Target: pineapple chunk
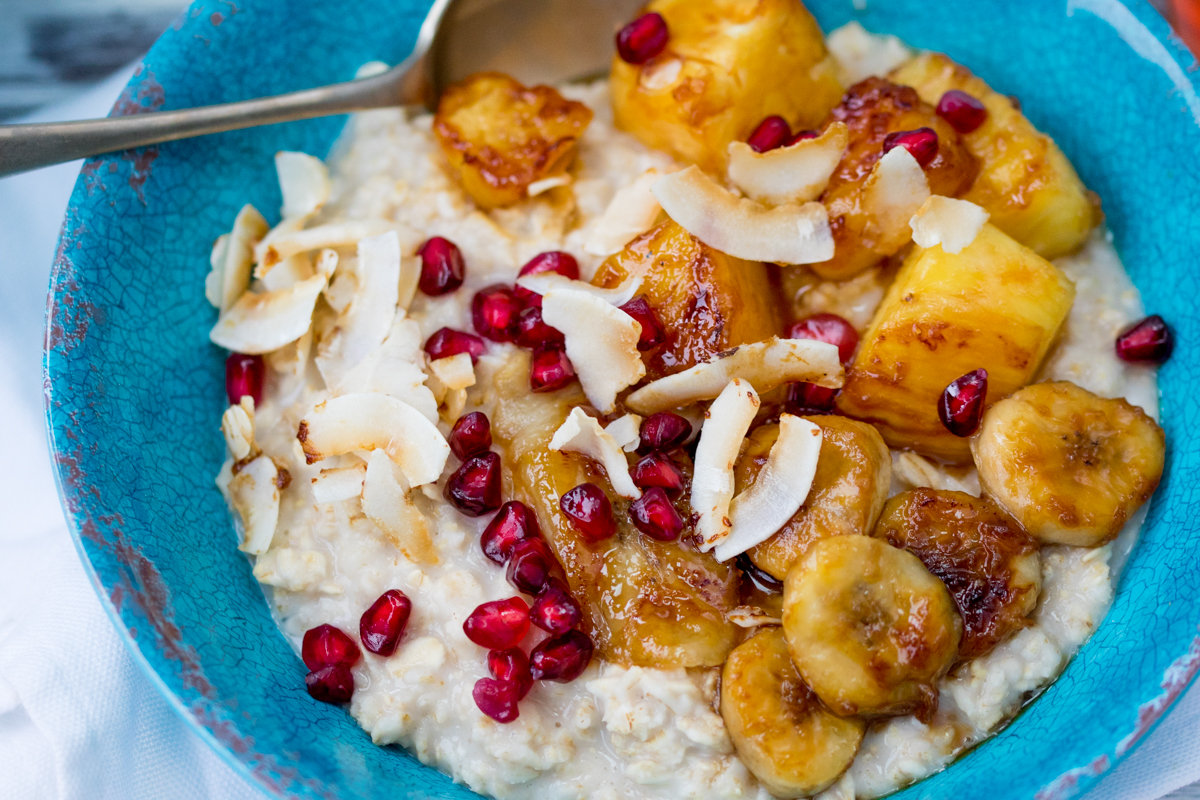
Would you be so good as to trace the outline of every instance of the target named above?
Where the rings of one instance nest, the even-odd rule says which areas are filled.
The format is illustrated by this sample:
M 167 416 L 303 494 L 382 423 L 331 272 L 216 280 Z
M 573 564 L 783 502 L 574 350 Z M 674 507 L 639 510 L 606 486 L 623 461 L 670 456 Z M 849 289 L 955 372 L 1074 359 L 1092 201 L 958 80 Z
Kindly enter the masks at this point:
M 927 250 L 917 247 L 910 253 L 867 330 L 837 401 L 837 409 L 845 415 L 874 423 L 889 445 L 954 462 L 970 460 L 968 440 L 952 435 L 940 422 L 937 402 L 948 383 L 974 369 L 985 368 L 989 375 L 987 398 L 989 405 L 1025 385 L 1033 377 L 1066 317 L 1074 298 L 1074 286 L 1059 269 L 988 223 L 972 243 L 956 255 L 946 254 L 939 245 Z
M 828 54 L 820 28 L 800 0 L 652 0 L 645 9 L 663 15 L 671 36 L 663 52 L 643 65 L 631 65 L 615 57 L 610 77 L 616 125 L 636 135 L 642 142 L 715 174 L 724 174 L 729 142 L 745 139 L 765 116 L 780 115 L 795 127 L 815 127 L 842 94 L 833 60 Z
M 639 237 L 601 265 L 591 282 L 607 289 L 618 285 L 632 270 L 647 269 L 640 291 L 661 319 L 666 335 L 665 343 L 643 355 L 650 381 L 691 367 L 737 345 L 761 341 L 781 333 L 782 325 L 777 302 L 780 293 L 773 287 L 765 264 L 741 260 L 712 249 L 669 219 Z
M 980 100 L 988 110 L 987 120 L 977 129 L 963 136 L 964 144 L 981 162 L 980 175 L 963 198 L 987 209 L 996 227 L 1045 258 L 1052 259 L 1077 251 L 1101 219 L 1097 197 L 1086 189 L 1069 161 L 1050 137 L 1037 131 L 1010 98 L 998 93 L 964 67 L 941 54 L 927 53 L 899 67 L 890 77 L 895 81 L 915 88 L 925 102 L 936 104 L 945 92 L 952 89 L 964 91 Z
M 442 150 L 465 190 L 481 208 L 488 209 L 509 205 L 526 197 L 529 184 L 565 173 L 575 154 L 577 142 L 592 119 L 592 111 L 582 104 L 564 99 L 555 89 L 545 86 L 527 88 L 508 76 L 498 73 L 479 73 L 449 87 L 442 96 L 434 121 L 434 130 Z

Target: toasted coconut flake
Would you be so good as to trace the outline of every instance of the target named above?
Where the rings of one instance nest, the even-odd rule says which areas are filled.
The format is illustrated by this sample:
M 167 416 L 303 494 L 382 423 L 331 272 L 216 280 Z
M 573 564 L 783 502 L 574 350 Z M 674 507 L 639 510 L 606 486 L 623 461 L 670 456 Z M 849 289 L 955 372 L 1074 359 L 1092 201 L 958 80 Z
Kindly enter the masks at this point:
M 530 183 L 527 188 L 527 196 L 532 198 L 558 187 L 569 185 L 572 181 L 570 174 L 561 174 Z
M 715 545 L 714 554 L 719 561 L 726 561 L 771 537 L 796 513 L 808 496 L 817 466 L 823 437 L 820 427 L 799 417 L 784 413 L 780 418 L 779 437 L 771 449 L 766 463 L 751 487 L 733 499 L 729 516 L 731 523 L 730 534 Z
M 311 326 L 300 338 L 266 355 L 266 360 L 271 369 L 278 373 L 298 377 L 304 374 L 307 367 L 313 339 Z
M 314 497 L 317 503 L 329 503 L 347 500 L 361 496 L 367 465 L 362 462 L 353 466 L 322 470 L 319 475 L 311 480 L 311 484 Z
M 276 291 L 287 288 L 311 277 L 315 274 L 312 262 L 307 254 L 296 254 L 279 263 L 261 279 L 262 287 L 268 291 Z
M 596 461 L 604 468 L 615 491 L 623 497 L 634 499 L 640 498 L 642 493 L 630 477 L 626 457 L 618 441 L 593 418 L 589 416 L 580 408 L 575 407 L 557 430 L 549 443 L 550 450 L 580 453 Z
M 252 269 L 252 260 L 255 246 L 268 232 L 269 227 L 262 215 L 252 205 L 246 204 L 238 213 L 231 232 L 217 239 L 210 259 L 211 271 L 206 283 L 206 296 L 222 313 L 231 308 L 249 287 Z
M 429 367 L 431 373 L 450 391 L 462 390 L 474 385 L 476 381 L 474 367 L 469 353 L 461 353 L 456 355 L 431 361 Z
M 691 508 L 698 516 L 697 531 L 701 538 L 700 549 L 706 552 L 727 536 L 730 528 L 729 511 L 734 492 L 734 466 L 744 439 L 760 405 L 758 394 L 748 382 L 733 378 L 725 387 L 710 407 L 697 444 L 691 491 Z
M 324 555 L 315 551 L 283 547 L 270 550 L 257 558 L 252 574 L 260 583 L 286 589 L 295 592 L 305 591 L 324 580 L 327 568 L 327 563 Z
M 449 424 L 451 424 L 460 417 L 465 409 L 467 400 L 467 391 L 464 389 L 456 389 L 454 390 L 448 390 L 443 401 L 443 410 L 441 415 L 441 419 Z
M 325 285 L 325 277 L 315 275 L 282 291 L 257 293 L 246 292 L 234 305 L 221 315 L 210 333 L 210 340 L 217 345 L 231 351 L 249 354 L 266 354 L 300 338 L 310 327 L 315 303 Z
M 972 469 L 960 477 L 944 468 L 939 468 L 924 458 L 910 451 L 893 452 L 892 465 L 892 473 L 899 483 L 911 488 L 929 488 L 946 491 L 959 491 L 979 497 L 981 493 L 977 473 Z
M 229 406 L 222 416 L 221 427 L 227 446 L 235 461 L 242 461 L 255 449 L 254 434 L 254 419 L 255 407 L 253 397 L 245 394 L 239 404 Z
M 851 86 L 871 76 L 885 77 L 894 69 L 912 57 L 912 51 L 895 35 L 870 34 L 855 20 L 831 32 L 826 39 L 826 45 L 837 63 L 839 80 L 843 86 Z
M 834 253 L 834 244 L 825 207 L 817 202 L 768 208 L 759 203 L 732 195 L 694 165 L 662 178 L 653 186 L 653 192 L 668 215 L 690 233 L 716 250 L 747 260 L 791 264 L 817 263 L 831 259 Z
M 628 413 L 606 425 L 605 430 L 625 452 L 635 452 L 640 443 L 639 433 L 643 418 L 636 414 Z
M 368 392 L 377 392 L 391 396 L 414 407 L 433 423 L 438 421 L 437 409 L 441 398 L 435 396 L 427 382 L 433 379 L 427 377 L 423 368 L 425 358 L 420 330 L 416 322 L 397 313 L 392 328 L 383 344 L 340 378 L 330 389 L 334 395 Z
M 617 393 L 644 377 L 646 370 L 637 347 L 642 326 L 632 317 L 592 293 L 570 289 L 553 289 L 544 296 L 542 313 L 545 322 L 563 333 L 567 353 L 589 402 L 603 413 L 610 413 L 615 409 Z
M 990 215 L 981 207 L 968 201 L 934 195 L 929 197 L 910 221 L 913 239 L 921 248 L 929 248 L 940 245 L 946 253 L 958 254 L 975 240 Z
M 418 256 L 401 257 L 397 297 L 397 305 L 400 310 L 407 312 L 417 292 L 421 271 L 421 261 Z
M 771 615 L 762 609 L 755 606 L 740 605 L 736 607 L 726 615 L 728 620 L 739 627 L 748 629 L 763 626 L 778 626 L 782 624 L 781 618 Z
M 931 195 L 925 173 L 911 153 L 905 147 L 895 147 L 878 160 L 864 184 L 862 204 L 869 217 L 864 233 L 876 252 L 887 254 L 895 253 L 912 237 L 909 222 Z
M 364 513 L 409 560 L 423 564 L 438 564 L 439 558 L 431 538 L 427 520 L 414 503 L 403 475 L 398 473 L 389 455 L 382 450 L 374 450 L 368 460 L 362 488 L 362 507 Z
M 741 378 L 765 393 L 784 384 L 797 381 L 813 383 L 830 388 L 840 388 L 845 378 L 836 346 L 812 340 L 771 338 L 765 341 L 741 346 L 720 354 L 710 361 L 647 384 L 626 398 L 626 405 L 639 413 L 648 414 L 686 406 L 699 401 L 716 398 L 732 378 Z
M 365 392 L 334 397 L 318 405 L 300 424 L 297 437 L 310 464 L 332 455 L 338 455 L 357 450 L 384 449 L 400 469 L 411 487 L 438 481 L 450 452 L 449 446 L 437 427 L 419 411 L 403 401 L 381 393 Z
M 296 221 L 286 220 L 274 229 L 281 232 L 263 239 L 254 252 L 262 275 L 276 264 L 294 254 L 323 249 L 352 246 L 365 239 L 377 236 L 396 229 L 394 223 L 383 220 L 355 220 L 328 224 L 305 230 L 297 229 Z
M 379 236 L 359 241 L 356 273 L 357 285 L 349 305 L 339 318 L 336 331 L 328 341 L 322 343 L 317 363 L 330 386 L 338 384 L 345 373 L 355 367 L 380 346 L 388 335 L 396 316 L 401 260 L 399 238 L 393 230 Z
M 273 461 L 266 455 L 261 455 L 239 469 L 228 486 L 232 505 L 239 515 L 242 522 L 241 540 L 239 544 L 239 550 L 256 555 L 266 552 L 273 538 L 279 515 L 280 491 L 277 484 L 278 470 Z
M 223 271 L 231 234 L 226 233 L 219 236 L 214 243 L 210 258 L 210 271 L 205 278 L 205 297 L 211 305 L 220 310 L 224 288 L 223 279 L 224 281 Z
M 275 154 L 275 163 L 283 200 L 281 213 L 284 218 L 301 218 L 311 216 L 328 201 L 331 191 L 331 183 L 326 165 L 319 159 L 301 152 L 280 151 Z
M 629 185 L 618 190 L 590 234 L 584 249 L 589 254 L 604 257 L 620 252 L 630 241 L 653 227 L 662 209 L 651 189 L 662 175 L 658 170 L 652 168 Z
M 332 280 L 339 263 L 339 257 L 337 251 L 330 249 L 321 250 L 316 260 L 315 269 L 317 273 L 325 276 L 327 280 Z
M 843 157 L 849 142 L 848 128 L 843 122 L 833 122 L 819 137 L 802 140 L 792 145 L 759 153 L 742 141 L 730 142 L 728 174 L 730 182 L 751 199 L 772 205 L 782 205 L 788 203 L 802 203 L 816 199 L 825 189 L 833 172 Z
M 544 296 L 555 290 L 566 290 L 588 294 L 614 306 L 623 305 L 635 297 L 641 287 L 644 276 L 644 269 L 635 269 L 616 287 L 606 289 L 595 286 L 585 281 L 573 280 L 561 275 L 549 272 L 530 275 L 518 279 L 517 285 L 528 290 Z

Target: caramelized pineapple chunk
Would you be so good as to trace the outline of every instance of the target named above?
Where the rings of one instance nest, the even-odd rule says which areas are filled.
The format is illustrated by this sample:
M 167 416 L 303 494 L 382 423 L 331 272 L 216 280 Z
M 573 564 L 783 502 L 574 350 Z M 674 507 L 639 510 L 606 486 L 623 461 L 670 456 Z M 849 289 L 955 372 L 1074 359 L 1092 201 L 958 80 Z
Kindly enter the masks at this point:
M 479 73 L 449 87 L 442 95 L 434 121 L 434 130 L 442 150 L 466 191 L 481 208 L 488 209 L 509 205 L 525 197 L 530 183 L 564 173 L 575 155 L 577 142 L 592 119 L 592 111 L 582 104 L 564 99 L 555 89 L 545 86 L 525 87 L 508 76 L 497 73 Z
M 953 128 L 936 114 L 934 108 L 920 98 L 914 89 L 874 77 L 856 84 L 847 91 L 840 104 L 832 110 L 825 125 L 838 121 L 845 123 L 850 131 L 849 147 L 821 198 L 827 209 L 835 242 L 835 258 L 810 266 L 815 273 L 826 280 L 845 280 L 858 274 L 896 252 L 897 248 L 872 242 L 868 232 L 870 213 L 863 203 L 864 184 L 883 152 L 883 143 L 887 134 L 926 127 L 934 130 L 938 138 L 938 153 L 925 169 L 931 193 L 955 198 L 965 192 L 975 179 L 978 165 Z
M 1069 161 L 1050 137 L 1037 131 L 1010 98 L 998 93 L 964 67 L 941 54 L 927 53 L 901 66 L 891 74 L 892 80 L 915 88 L 925 102 L 936 104 L 947 90 L 959 89 L 982 101 L 989 114 L 980 128 L 963 135 L 964 144 L 982 162 L 979 176 L 964 197 L 989 211 L 993 225 L 1045 258 L 1052 259 L 1078 250 L 1101 219 L 1097 198 L 1088 192 Z
M 938 400 L 950 381 L 981 367 L 989 373 L 987 400 L 991 404 L 1023 386 L 1033 377 L 1066 317 L 1074 298 L 1074 286 L 1059 269 L 989 224 L 983 227 L 974 242 L 955 255 L 945 253 L 939 245 L 929 249 L 913 248 L 865 334 L 836 403 L 840 413 L 874 423 L 889 445 L 954 462 L 964 462 L 970 459 L 969 440 L 952 435 L 940 422 Z
M 741 260 L 712 249 L 669 219 L 633 241 L 601 265 L 591 282 L 599 287 L 614 287 L 635 270 L 646 269 L 641 290 L 664 324 L 666 342 L 644 355 L 649 380 L 687 369 L 737 345 L 761 341 L 781 332 L 781 319 L 777 304 L 780 293 L 773 287 L 766 267 L 761 263 Z
M 780 115 L 796 128 L 814 127 L 837 101 L 841 90 L 819 26 L 799 0 L 652 0 L 645 10 L 660 13 L 667 22 L 670 38 L 662 53 L 639 67 L 614 58 L 610 79 L 616 125 L 634 134 L 644 143 L 714 173 L 724 173 L 729 142 L 745 139 L 765 116 Z

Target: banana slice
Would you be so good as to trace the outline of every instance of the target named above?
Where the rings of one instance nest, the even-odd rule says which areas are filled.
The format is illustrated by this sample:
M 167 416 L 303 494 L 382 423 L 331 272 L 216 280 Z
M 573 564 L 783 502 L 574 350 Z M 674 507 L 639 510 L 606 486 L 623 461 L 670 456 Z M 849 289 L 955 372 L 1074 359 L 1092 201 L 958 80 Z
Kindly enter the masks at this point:
M 937 711 L 937 683 L 955 661 L 963 627 L 947 588 L 912 554 L 868 536 L 847 535 L 823 539 L 812 544 L 787 575 L 784 588 L 783 625 L 791 656 L 801 675 L 826 706 L 839 715 L 883 716 L 914 712 L 925 722 Z
M 1029 624 L 1028 616 L 1036 606 L 1041 587 L 1041 564 L 1037 543 L 988 501 L 965 493 L 921 488 L 896 495 L 888 501 L 872 535 L 916 555 L 947 587 L 965 624 L 958 657 L 964 661 L 987 653 L 1008 636 Z
M 1029 385 L 991 407 L 985 414 L 980 431 L 970 443 L 983 491 L 1033 536 L 1046 543 L 1094 547 L 1113 539 L 1129 518 L 1151 496 L 1160 481 L 1165 459 L 1165 438 L 1162 429 L 1140 409 L 1123 400 L 1101 398 L 1067 381 Z
M 759 781 L 777 798 L 788 800 L 816 794 L 834 783 L 853 761 L 865 732 L 866 722 L 858 718 L 839 717 L 824 708 L 810 688 L 803 682 L 791 660 L 781 628 L 767 628 L 734 649 L 722 671 L 720 710 L 738 755 Z

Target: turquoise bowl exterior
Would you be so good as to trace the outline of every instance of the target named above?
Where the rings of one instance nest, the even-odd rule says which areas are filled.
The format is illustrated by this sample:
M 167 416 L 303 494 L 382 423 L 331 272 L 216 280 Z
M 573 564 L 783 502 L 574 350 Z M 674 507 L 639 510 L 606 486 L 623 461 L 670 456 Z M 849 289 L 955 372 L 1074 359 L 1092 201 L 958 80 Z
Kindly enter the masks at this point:
M 65 220 L 51 285 L 45 357 L 46 415 L 64 503 L 98 591 L 133 652 L 170 701 L 227 760 L 272 796 L 312 798 L 467 798 L 473 794 L 394 747 L 376 748 L 343 709 L 311 701 L 304 689 L 305 668 L 276 629 L 246 559 L 235 549 L 232 525 L 213 481 L 224 454 L 216 424 L 224 405 L 222 354 L 206 338 L 216 315 L 202 295 L 210 245 L 247 201 L 268 212 L 280 207 L 271 156 L 281 148 L 325 155 L 345 121 L 336 117 L 202 138 L 88 160 L 77 183 Z M 1200 108 L 1192 58 L 1146 2 L 995 0 L 869 0 L 861 12 L 848 0 L 807 0 L 826 31 L 857 17 L 869 30 L 895 33 L 915 46 L 943 50 L 1021 101 L 1033 122 L 1053 135 L 1103 202 L 1118 248 L 1150 311 L 1167 317 L 1179 337 L 1174 359 L 1161 371 L 1162 409 L 1169 445 L 1167 473 L 1106 620 L 1059 680 L 1009 726 L 945 771 L 900 793 L 905 798 L 1063 799 L 1086 789 L 1145 735 L 1200 669 L 1200 496 L 1184 480 L 1200 463 L 1200 404 L 1188 377 L 1200 375 L 1200 318 L 1196 314 L 1200 143 Z M 347 79 L 367 60 L 399 61 L 409 52 L 429 0 L 346 0 L 333 4 L 282 0 L 203 0 L 195 3 L 157 42 L 113 111 L 119 114 L 245 99 Z

